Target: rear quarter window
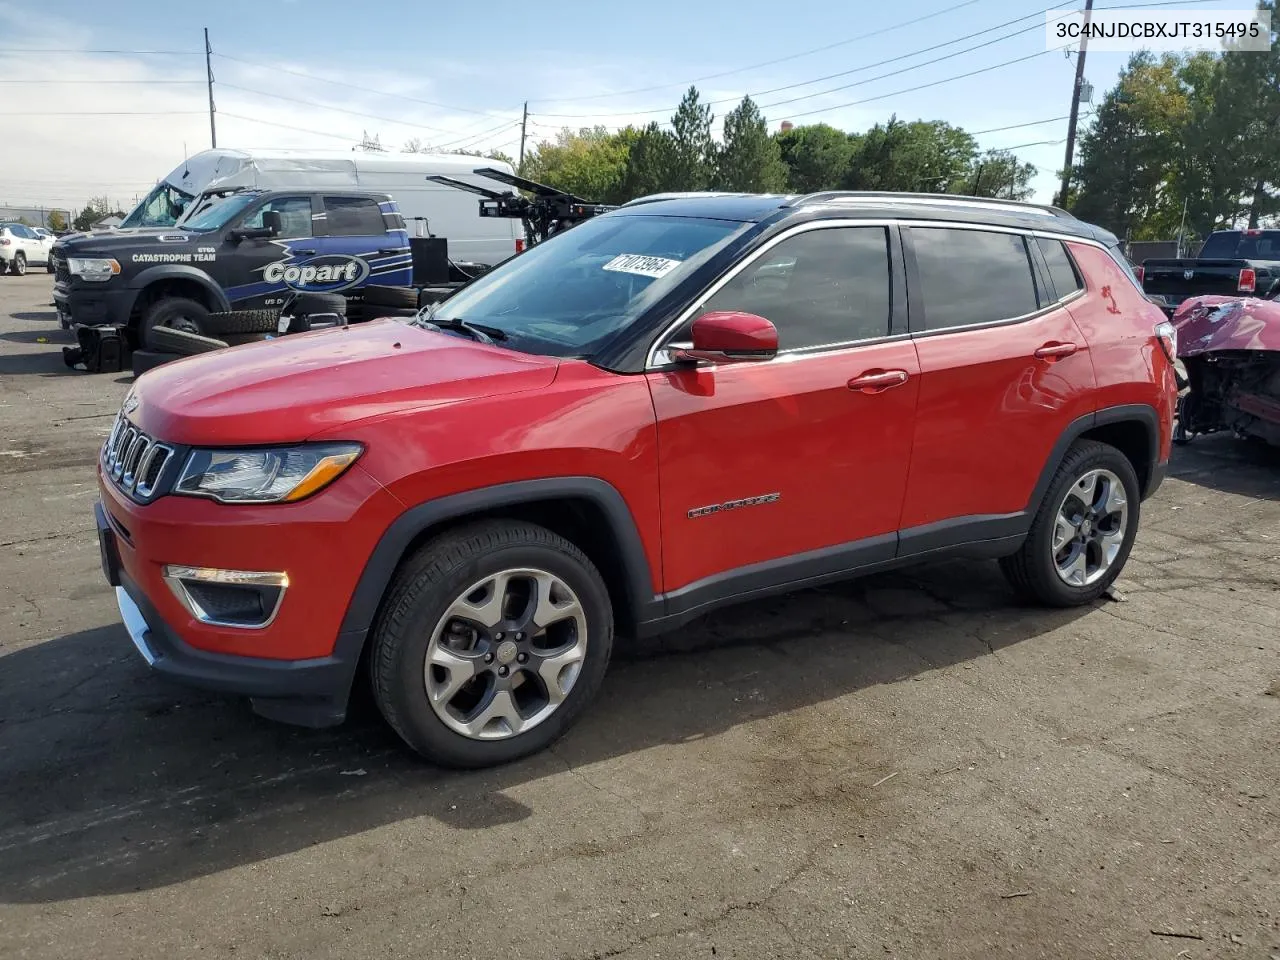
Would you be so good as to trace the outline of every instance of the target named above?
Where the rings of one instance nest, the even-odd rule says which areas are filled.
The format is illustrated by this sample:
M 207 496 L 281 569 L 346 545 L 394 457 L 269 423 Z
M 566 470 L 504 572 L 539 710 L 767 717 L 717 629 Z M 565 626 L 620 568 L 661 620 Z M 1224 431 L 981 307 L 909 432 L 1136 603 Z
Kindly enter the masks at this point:
M 1070 296 L 1084 287 L 1080 274 L 1065 245 L 1062 241 L 1045 238 L 1037 238 L 1037 243 L 1048 267 L 1056 298 L 1060 300 Z

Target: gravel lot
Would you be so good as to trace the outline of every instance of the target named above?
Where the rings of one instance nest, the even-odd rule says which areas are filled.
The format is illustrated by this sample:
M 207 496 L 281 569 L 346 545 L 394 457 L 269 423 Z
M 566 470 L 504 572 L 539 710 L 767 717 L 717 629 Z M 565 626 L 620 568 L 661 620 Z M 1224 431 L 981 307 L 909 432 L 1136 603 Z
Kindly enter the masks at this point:
M 1143 529 L 1115 601 L 1068 613 L 1017 607 L 993 564 L 949 563 L 735 608 L 621 657 L 583 723 L 551 752 L 501 770 L 457 775 L 419 765 L 380 724 L 366 702 L 344 728 L 314 733 L 257 720 L 244 704 L 172 686 L 148 674 L 129 644 L 100 571 L 92 520 L 95 456 L 130 377 L 69 372 L 63 367 L 46 275 L 0 278 L 0 646 L 0 958 L 369 957 L 534 958 L 655 957 L 1280 958 L 1280 452 L 1229 439 L 1205 438 L 1176 453 L 1170 480 L 1144 509 Z

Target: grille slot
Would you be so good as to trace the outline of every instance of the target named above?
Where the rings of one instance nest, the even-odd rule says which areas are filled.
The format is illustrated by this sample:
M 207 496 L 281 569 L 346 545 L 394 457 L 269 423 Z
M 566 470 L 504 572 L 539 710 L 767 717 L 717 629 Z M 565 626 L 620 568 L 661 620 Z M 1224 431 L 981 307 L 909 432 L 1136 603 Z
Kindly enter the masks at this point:
M 173 448 L 156 441 L 132 424 L 121 414 L 117 418 L 103 447 L 101 460 L 104 472 L 118 488 L 135 499 L 146 501 L 152 497 L 174 453 Z

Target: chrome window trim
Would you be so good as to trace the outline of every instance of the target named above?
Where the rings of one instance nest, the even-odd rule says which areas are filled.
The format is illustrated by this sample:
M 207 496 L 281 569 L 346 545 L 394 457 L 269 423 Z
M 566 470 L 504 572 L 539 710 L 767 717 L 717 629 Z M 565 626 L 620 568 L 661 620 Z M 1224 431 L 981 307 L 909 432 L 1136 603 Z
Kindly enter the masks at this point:
M 813 230 L 855 227 L 877 227 L 887 231 L 896 223 L 890 219 L 832 218 L 803 222 L 776 235 L 712 283 L 700 296 L 660 333 L 646 355 L 645 372 L 666 368 L 673 362 L 667 351 L 680 347 L 676 343 L 667 341 L 683 324 L 696 315 L 715 294 L 748 267 L 775 247 L 793 237 Z M 887 335 L 882 338 L 854 340 L 780 350 L 775 358 L 769 362 L 803 353 L 826 352 L 851 346 L 902 338 L 908 335 Z M 893 259 L 886 248 L 891 269 Z M 886 315 L 886 327 L 890 318 Z
M 934 227 L 1005 233 L 1026 237 L 1043 237 L 1097 247 L 1116 262 L 1116 254 L 1099 240 L 1072 233 L 1043 229 L 1022 228 L 993 224 L 959 222 L 943 219 L 831 218 L 804 222 L 777 235 L 718 279 L 658 335 L 646 356 L 645 373 L 666 369 L 672 362 L 667 351 L 681 345 L 666 340 L 699 311 L 712 296 L 758 258 L 786 239 L 808 230 L 840 227 L 863 226 L 889 228 Z M 1086 287 L 1069 297 L 1022 316 L 962 326 L 949 327 L 890 336 L 871 340 L 859 340 L 780 351 L 773 362 L 802 353 L 820 355 L 834 350 L 895 340 L 1004 326 L 1024 322 L 1056 309 L 1085 294 L 1090 289 L 1084 271 L 1080 271 Z M 1130 273 L 1117 260 L 1117 266 L 1141 296 L 1146 297 Z

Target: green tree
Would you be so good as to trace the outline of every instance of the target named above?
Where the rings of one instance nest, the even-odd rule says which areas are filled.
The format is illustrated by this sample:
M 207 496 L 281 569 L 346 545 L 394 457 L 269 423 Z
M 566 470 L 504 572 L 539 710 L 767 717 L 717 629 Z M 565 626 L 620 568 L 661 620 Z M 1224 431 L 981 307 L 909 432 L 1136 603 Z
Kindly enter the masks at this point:
M 863 190 L 917 191 L 945 193 L 962 191 L 971 180 L 969 175 L 977 150 L 975 139 L 963 130 L 941 121 L 901 122 L 894 116 L 884 125 L 879 124 L 853 139 L 853 153 L 844 184 L 847 188 Z
M 714 182 L 719 189 L 734 191 L 763 193 L 780 192 L 786 188 L 787 170 L 782 161 L 779 145 L 768 133 L 767 123 L 756 104 L 748 96 L 724 117 L 723 144 L 715 153 L 716 160 Z
M 778 133 L 774 138 L 780 149 L 781 158 L 787 169 L 788 188 L 797 193 L 808 193 L 837 188 L 847 179 L 848 169 L 854 153 L 854 143 L 847 133 L 825 124 L 804 125 Z
M 644 128 L 634 132 L 628 143 L 628 157 L 620 189 L 624 201 L 651 194 L 673 190 L 671 172 L 676 163 L 676 146 L 673 135 L 659 128 L 657 122 L 652 122 Z
M 715 146 L 711 134 L 711 126 L 714 118 L 710 106 L 702 104 L 696 87 L 690 86 L 672 118 L 672 148 L 669 166 L 665 173 L 665 189 L 672 191 L 700 191 L 708 188 L 714 175 Z
M 628 164 L 630 144 L 634 138 L 629 131 L 612 134 L 603 126 L 572 131 L 566 128 L 557 134 L 555 140 L 541 142 L 527 155 L 523 176 L 572 193 L 587 200 L 606 203 L 622 203 L 622 187 Z
M 1132 240 L 1157 239 L 1172 236 L 1180 219 L 1184 192 L 1177 189 L 1175 160 L 1181 155 L 1191 112 L 1185 77 L 1186 58 L 1168 54 L 1158 59 L 1145 52 L 1133 55 L 1114 89 L 1108 92 L 1096 113 L 1093 124 L 1080 138 L 1079 160 L 1074 173 L 1077 191 L 1072 209 L 1075 214 Z
M 997 197 L 1024 201 L 1032 196 L 1033 190 L 1030 184 L 1038 169 L 1032 164 L 1019 161 L 1015 155 L 1005 150 L 989 150 L 973 160 L 964 181 L 956 182 L 954 192 L 983 197 Z
M 46 219 L 48 228 L 56 233 L 64 231 L 68 228 L 68 222 L 66 216 L 59 210 L 52 210 Z

